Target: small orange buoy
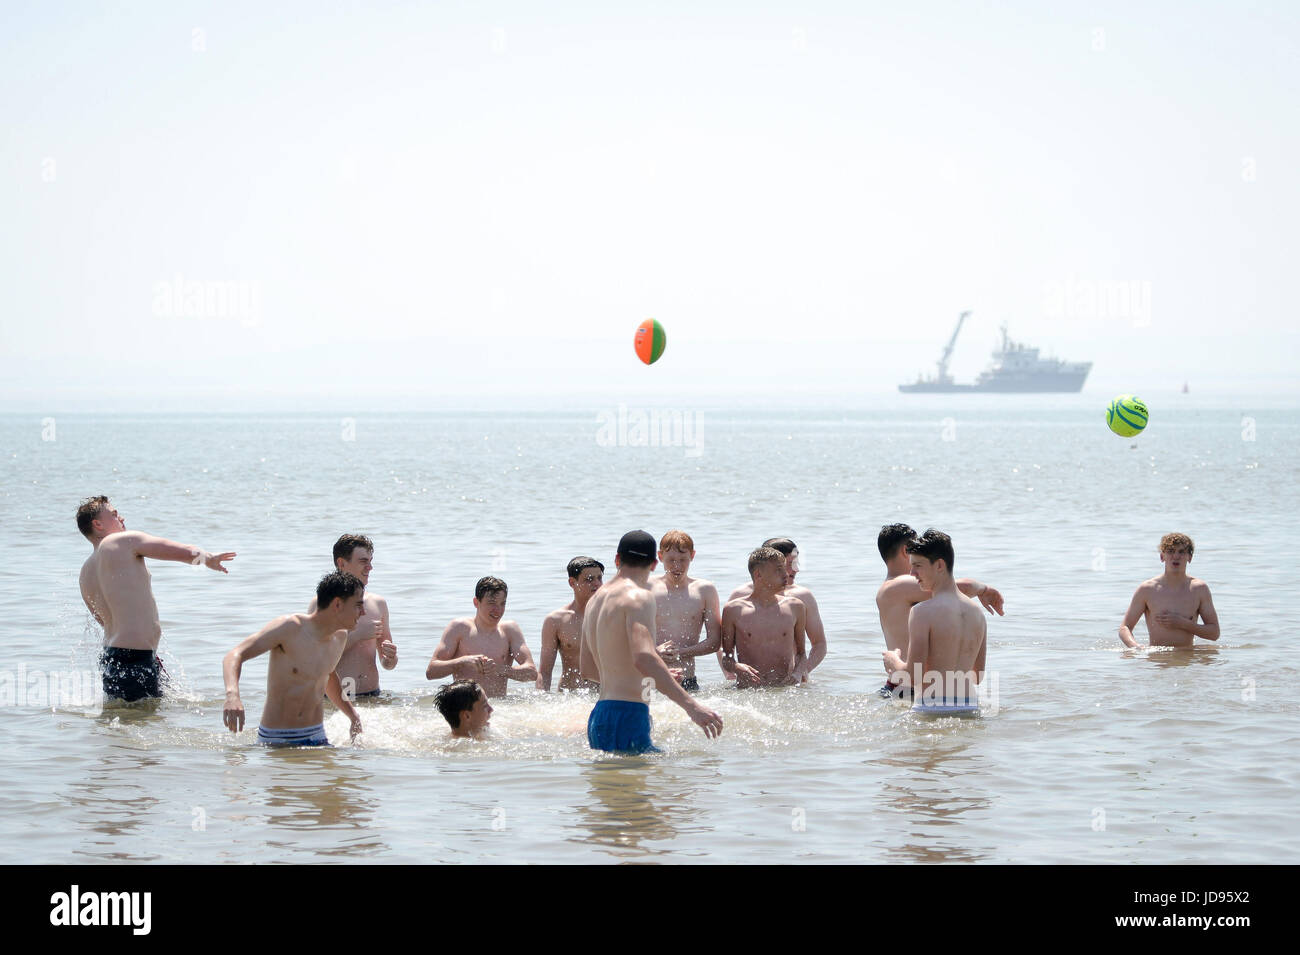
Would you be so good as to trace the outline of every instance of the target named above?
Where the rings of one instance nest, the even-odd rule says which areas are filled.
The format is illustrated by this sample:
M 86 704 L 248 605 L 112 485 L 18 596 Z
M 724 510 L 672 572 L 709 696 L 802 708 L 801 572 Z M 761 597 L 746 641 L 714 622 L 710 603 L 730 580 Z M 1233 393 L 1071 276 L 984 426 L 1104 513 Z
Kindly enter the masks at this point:
M 635 336 L 634 345 L 637 356 L 647 365 L 652 364 L 662 356 L 666 345 L 666 336 L 662 325 L 656 319 L 647 319 L 638 326 Z

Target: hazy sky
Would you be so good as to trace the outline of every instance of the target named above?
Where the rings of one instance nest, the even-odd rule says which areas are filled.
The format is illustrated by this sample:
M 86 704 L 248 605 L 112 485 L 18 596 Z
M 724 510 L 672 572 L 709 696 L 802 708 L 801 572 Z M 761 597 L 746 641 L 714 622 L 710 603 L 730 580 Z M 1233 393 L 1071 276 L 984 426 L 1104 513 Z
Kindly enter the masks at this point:
M 770 389 L 884 391 L 931 369 L 961 310 L 972 309 L 951 368 L 962 379 L 983 368 L 1003 320 L 1015 337 L 1094 367 L 1089 392 L 1154 389 L 1299 390 L 1296 265 L 1300 4 L 1158 3 L 215 3 L 5 4 L 0 29 L 0 273 L 3 307 L 1 409 L 93 407 L 105 399 L 349 395 L 377 407 L 393 396 L 656 392 L 677 395 Z M 653 315 L 668 331 L 665 358 L 649 369 L 632 352 L 636 323 Z

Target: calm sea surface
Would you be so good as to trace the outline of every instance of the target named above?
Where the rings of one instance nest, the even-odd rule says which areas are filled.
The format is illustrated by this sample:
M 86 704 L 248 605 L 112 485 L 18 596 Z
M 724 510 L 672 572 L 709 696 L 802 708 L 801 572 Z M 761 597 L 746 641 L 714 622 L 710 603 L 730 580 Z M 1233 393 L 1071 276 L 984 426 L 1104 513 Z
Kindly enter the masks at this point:
M 7 654 L 0 666 L 0 862 L 623 862 L 980 862 L 1265 863 L 1296 858 L 1300 840 L 1294 809 L 1300 778 L 1300 678 L 1294 552 L 1299 535 L 1300 407 L 1156 395 L 1149 432 L 1128 441 L 1106 431 L 1096 396 L 881 397 L 785 408 L 745 404 L 585 406 L 524 402 L 515 412 L 319 415 L 0 415 L 0 515 L 8 532 L 0 602 Z M 510 584 L 507 616 L 518 620 L 536 657 L 542 617 L 569 599 L 564 564 L 579 553 L 611 562 L 618 536 L 630 528 L 690 531 L 699 552 L 691 573 L 716 581 L 724 595 L 745 579 L 745 555 L 767 536 L 792 536 L 826 623 L 830 653 L 808 688 L 743 693 L 727 688 L 711 658 L 701 665 L 702 699 L 725 717 L 723 737 L 711 742 L 670 702 L 652 705 L 659 758 L 594 758 L 584 740 L 591 698 L 541 693 L 516 682 L 493 716 L 493 741 L 452 744 L 422 672 L 447 620 L 471 613 L 474 581 L 493 572 Z M 330 751 L 267 751 L 254 744 L 265 689 L 265 657 L 245 665 L 242 692 L 252 728 L 234 736 L 222 727 L 222 655 L 276 615 L 305 609 L 343 531 L 367 532 L 377 543 L 370 589 L 388 598 L 401 663 L 383 679 L 392 701 L 362 709 L 365 734 L 349 747 L 345 719 L 329 710 Z M 990 619 L 986 716 L 976 721 L 924 721 L 878 696 L 882 642 L 873 597 L 884 570 L 874 546 L 881 523 L 939 527 L 954 536 L 957 573 L 988 581 L 1005 593 L 1007 617 Z M 228 577 L 180 564 L 150 563 L 164 632 L 161 653 L 179 688 L 157 707 L 77 707 L 101 638 L 78 597 L 77 572 L 89 549 L 72 520 L 80 497 L 108 493 L 131 528 L 238 554 Z M 1188 651 L 1123 654 L 1115 632 L 1137 583 L 1159 571 L 1157 540 L 1173 529 L 1196 539 L 1192 572 L 1211 585 L 1223 638 Z M 671 422 L 667 446 L 641 446 L 651 410 Z

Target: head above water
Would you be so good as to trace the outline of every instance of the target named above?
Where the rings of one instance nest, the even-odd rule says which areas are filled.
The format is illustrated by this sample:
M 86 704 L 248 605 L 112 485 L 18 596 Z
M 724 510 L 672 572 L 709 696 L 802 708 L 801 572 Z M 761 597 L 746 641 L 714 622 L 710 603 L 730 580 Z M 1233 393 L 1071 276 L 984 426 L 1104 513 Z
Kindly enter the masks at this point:
M 476 584 L 474 593 L 476 601 L 481 600 L 487 595 L 499 593 L 504 597 L 508 595 L 508 585 L 502 580 L 494 576 L 486 576 L 479 579 Z
M 78 507 L 76 517 L 78 529 L 87 539 L 93 542 L 115 533 L 125 530 L 125 525 L 118 513 L 111 505 L 108 496 L 99 495 L 84 499 Z
M 786 586 L 794 584 L 796 576 L 800 571 L 798 559 L 799 555 L 798 548 L 791 539 L 784 537 L 774 537 L 764 541 L 761 546 L 773 548 L 783 555 L 785 560 Z
M 748 560 L 748 568 L 752 581 L 757 585 L 765 573 L 771 574 L 773 583 L 779 586 L 784 586 L 786 573 L 786 556 L 776 549 L 769 546 L 761 546 L 750 553 Z M 778 571 L 782 575 L 778 585 L 775 575 Z
M 366 583 L 373 566 L 373 543 L 367 536 L 358 534 L 344 534 L 333 545 L 333 561 L 336 569 L 356 576 Z
M 926 530 L 923 534 L 906 542 L 904 546 L 910 557 L 914 574 L 925 589 L 930 589 L 936 572 L 952 574 L 954 555 L 951 539 L 947 534 L 932 528 Z M 939 561 L 944 562 L 940 568 Z
M 567 566 L 567 574 L 570 581 L 587 582 L 593 577 L 598 583 L 603 576 L 605 565 L 596 559 L 584 556 L 580 556 L 572 559 Z
M 1190 537 L 1182 533 L 1174 532 L 1163 535 L 1160 542 L 1160 551 L 1162 555 L 1169 553 L 1175 553 L 1180 550 L 1184 550 L 1189 561 L 1194 553 L 1194 543 Z
M 670 530 L 661 537 L 659 544 L 659 550 L 663 552 L 671 550 L 678 550 L 693 555 L 695 551 L 695 547 L 692 537 L 684 531 L 678 530 Z
M 337 571 L 321 577 L 316 590 L 318 612 L 340 614 L 347 623 L 347 618 L 352 617 L 347 628 L 352 629 L 363 614 L 364 584 L 361 579 L 351 574 Z M 334 605 L 335 600 L 341 601 L 339 605 Z
M 652 567 L 656 564 L 656 545 L 653 536 L 642 530 L 634 530 L 624 534 L 620 540 L 617 550 L 617 556 L 621 567 L 633 569 Z
M 898 523 L 882 526 L 878 536 L 878 550 L 883 561 L 888 563 L 908 541 L 916 537 L 916 531 L 907 524 Z
M 485 729 L 488 725 L 492 709 L 484 691 L 475 681 L 455 681 L 440 688 L 433 701 L 456 735 L 472 735 Z

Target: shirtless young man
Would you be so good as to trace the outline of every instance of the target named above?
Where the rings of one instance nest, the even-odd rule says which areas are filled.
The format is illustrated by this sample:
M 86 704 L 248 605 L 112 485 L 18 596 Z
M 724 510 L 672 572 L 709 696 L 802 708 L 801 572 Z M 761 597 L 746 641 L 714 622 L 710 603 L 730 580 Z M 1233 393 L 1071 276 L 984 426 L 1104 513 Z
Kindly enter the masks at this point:
M 537 681 L 537 671 L 519 625 L 513 620 L 503 621 L 508 591 L 506 582 L 488 575 L 480 579 L 475 586 L 475 617 L 455 619 L 448 624 L 426 669 L 426 678 L 430 680 L 451 676 L 458 680 L 478 680 L 489 698 L 506 696 L 508 680 Z
M 657 751 L 650 738 L 651 724 L 647 699 L 650 684 L 683 709 L 710 739 L 721 733 L 722 717 L 701 705 L 676 681 L 655 649 L 655 598 L 649 586 L 649 576 L 656 564 L 654 538 L 644 531 L 630 531 L 620 539 L 616 557 L 617 574 L 590 599 L 584 619 L 580 663 L 583 676 L 600 684 L 600 697 L 588 720 L 589 747 L 602 751 L 639 753 Z
M 441 686 L 435 697 L 435 703 L 451 728 L 452 738 L 464 738 L 481 739 L 486 735 L 493 710 L 482 688 L 475 681 L 458 681 Z
M 916 537 L 915 531 L 905 523 L 882 526 L 878 536 L 878 549 L 887 569 L 887 577 L 878 590 L 876 600 L 881 627 L 888 650 L 903 654 L 908 644 L 908 619 L 912 607 L 932 596 L 912 574 L 910 557 L 903 545 Z M 972 578 L 955 579 L 956 588 L 966 596 L 977 598 L 988 612 L 1003 615 L 1003 597 L 996 589 Z M 901 673 L 894 678 L 898 683 L 887 682 L 878 692 L 880 696 L 911 700 L 914 693 L 906 673 Z
M 76 515 L 78 529 L 92 543 L 92 555 L 84 562 L 80 574 L 80 590 L 89 612 L 103 628 L 103 648 L 100 658 L 104 697 L 128 702 L 161 696 L 160 676 L 166 677 L 156 652 L 161 638 L 158 610 L 151 590 L 151 576 L 143 558 L 201 564 L 213 570 L 228 573 L 223 563 L 237 556 L 232 551 L 215 555 L 193 545 L 184 545 L 137 531 L 127 531 L 122 519 L 104 495 L 82 500 Z
M 591 557 L 575 557 L 567 565 L 568 581 L 575 598 L 567 605 L 551 613 L 544 619 L 541 635 L 540 663 L 537 688 L 549 691 L 557 652 L 561 660 L 562 673 L 559 685 L 560 690 L 595 689 L 595 684 L 582 678 L 580 672 L 581 629 L 586 607 L 591 597 L 602 586 L 604 565 Z
M 389 625 L 389 610 L 386 601 L 379 595 L 368 592 L 364 596 L 365 612 L 348 636 L 348 642 L 338 666 L 337 673 L 345 695 L 351 700 L 378 697 L 381 693 L 376 657 L 385 670 L 393 670 L 397 664 L 398 656 Z M 364 535 L 345 534 L 338 539 L 333 548 L 333 558 L 336 571 L 352 574 L 368 586 L 373 564 L 373 542 Z M 317 609 L 314 597 L 308 608 L 309 614 Z
M 807 616 L 806 623 L 806 632 L 811 645 L 805 676 L 823 660 L 827 651 L 827 646 L 824 628 L 817 603 L 811 591 L 804 586 L 795 584 L 795 577 L 800 571 L 797 546 L 788 538 L 770 538 L 760 546 L 776 548 L 785 557 L 786 583 L 783 594 L 798 600 L 804 605 Z M 752 594 L 753 582 L 738 587 L 732 593 L 729 599 L 747 598 Z M 721 650 L 718 654 L 719 663 L 727 674 Z
M 807 612 L 802 602 L 783 593 L 788 576 L 784 554 L 772 547 L 763 546 L 749 554 L 748 566 L 751 577 L 751 594 L 729 600 L 723 611 L 721 627 L 722 650 L 725 669 L 735 675 L 738 688 L 768 686 L 797 685 L 805 680 L 808 663 L 804 647 Z
M 1188 576 L 1186 568 L 1193 556 L 1194 544 L 1189 536 L 1179 533 L 1170 533 L 1161 537 L 1159 558 L 1164 566 L 1164 573 L 1139 584 L 1118 632 L 1121 642 L 1127 647 L 1136 649 L 1139 645 L 1131 634 L 1139 619 L 1145 616 L 1150 645 L 1190 648 L 1198 636 L 1208 640 L 1217 640 L 1220 635 L 1219 623 L 1208 586 L 1202 580 Z
M 913 688 L 919 687 L 920 699 L 914 703 L 913 710 L 948 715 L 978 715 L 978 684 L 982 681 L 986 654 L 986 625 L 981 604 L 959 592 L 951 573 L 954 555 L 951 538 L 940 531 L 929 529 L 922 536 L 905 541 L 912 575 L 930 596 L 910 608 L 908 619 L 908 642 L 905 653 L 889 650 L 882 652 L 886 668 L 892 673 L 907 671 Z
M 308 614 L 291 614 L 276 619 L 232 649 L 222 661 L 226 694 L 223 721 L 233 733 L 242 730 L 246 718 L 238 686 L 244 662 L 269 651 L 266 699 L 258 731 L 258 742 L 270 746 L 319 746 L 330 745 L 323 726 L 323 695 L 350 719 L 352 738 L 362 731 L 359 715 L 351 702 L 344 698 L 336 669 L 349 635 L 364 612 L 364 584 L 352 575 L 336 572 L 321 578 L 316 590 L 316 610 Z
M 659 642 L 657 650 L 670 669 L 680 668 L 682 672 L 681 685 L 688 691 L 697 691 L 699 687 L 695 671 L 695 658 L 718 650 L 720 646 L 720 617 L 718 592 L 714 584 L 707 580 L 690 578 L 687 571 L 696 554 L 692 538 L 682 530 L 672 530 L 662 536 L 657 557 L 664 567 L 664 573 L 649 580 L 656 604 L 656 638 Z M 699 639 L 702 628 L 705 635 L 704 641 Z

